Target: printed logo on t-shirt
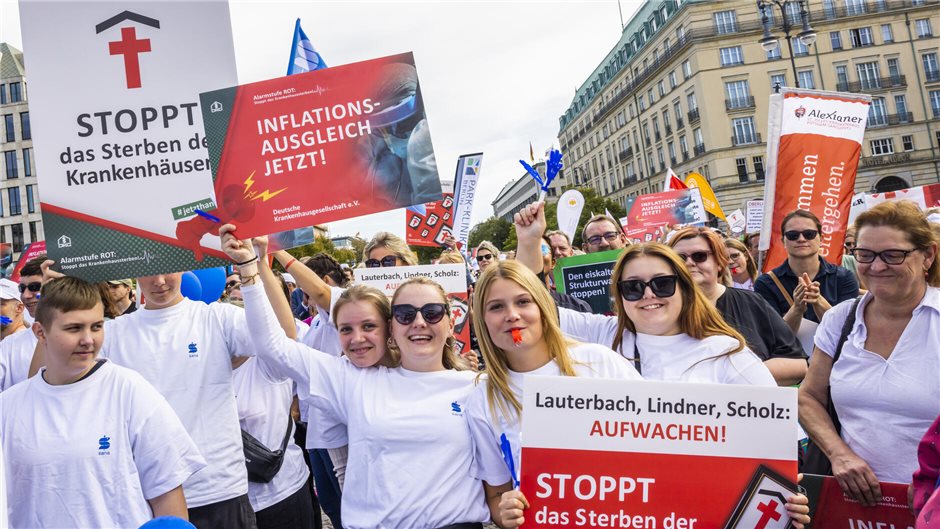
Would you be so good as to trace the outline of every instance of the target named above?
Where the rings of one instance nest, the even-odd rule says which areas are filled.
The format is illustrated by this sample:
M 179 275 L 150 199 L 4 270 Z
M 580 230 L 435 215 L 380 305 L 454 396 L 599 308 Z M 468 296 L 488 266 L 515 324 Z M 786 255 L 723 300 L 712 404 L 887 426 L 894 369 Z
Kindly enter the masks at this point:
M 452 415 L 462 415 L 462 410 L 460 404 L 459 404 L 455 401 L 451 403 L 451 407 Z
M 98 450 L 98 455 L 110 455 L 110 437 L 104 434 L 98 441 L 99 445 Z
M 191 358 L 198 357 L 198 352 L 197 345 L 194 341 L 188 345 L 188 349 L 189 357 Z

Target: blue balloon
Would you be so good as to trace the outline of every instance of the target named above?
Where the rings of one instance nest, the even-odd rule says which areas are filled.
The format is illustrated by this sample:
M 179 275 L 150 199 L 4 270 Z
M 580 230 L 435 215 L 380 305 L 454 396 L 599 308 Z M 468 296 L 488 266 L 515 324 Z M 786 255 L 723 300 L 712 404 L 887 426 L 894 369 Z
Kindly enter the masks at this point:
M 198 301 L 202 299 L 203 289 L 200 279 L 192 272 L 184 272 L 181 278 L 180 290 L 183 296 L 194 301 Z
M 202 294 L 199 299 L 206 303 L 211 303 L 219 300 L 225 289 L 226 274 L 224 266 L 217 268 L 202 269 L 193 271 L 193 272 L 200 281 L 202 289 Z

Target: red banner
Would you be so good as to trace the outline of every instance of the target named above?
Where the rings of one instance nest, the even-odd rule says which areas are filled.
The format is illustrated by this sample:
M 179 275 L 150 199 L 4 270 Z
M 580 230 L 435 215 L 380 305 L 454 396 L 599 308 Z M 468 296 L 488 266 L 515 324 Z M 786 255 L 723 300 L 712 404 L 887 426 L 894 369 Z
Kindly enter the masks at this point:
M 453 232 L 453 193 L 444 193 L 444 198 L 439 201 L 424 204 L 425 213 L 421 214 L 413 208 L 406 209 L 406 241 L 408 245 L 437 247 L 442 246 L 445 238 Z
M 769 208 L 772 212 L 768 223 L 766 213 L 760 249 L 769 249 L 763 267 L 765 271 L 778 266 L 787 257 L 781 238 L 780 223 L 787 214 L 797 209 L 810 211 L 820 219 L 822 226 L 820 255 L 831 263 L 840 264 L 861 147 L 871 97 L 837 94 L 805 90 L 785 89 L 782 94 L 772 96 L 769 114 L 768 166 L 770 170 L 765 187 L 765 213 Z
M 30 244 L 22 253 L 11 275 L 10 279 L 15 282 L 19 282 L 20 274 L 22 269 L 28 261 L 46 253 L 46 241 L 38 241 Z
M 821 529 L 832 528 L 859 528 L 907 529 L 915 527 L 915 520 L 907 503 L 907 484 L 881 482 L 880 486 L 882 493 L 882 500 L 875 507 L 867 507 L 846 495 L 834 478 L 814 475 L 805 475 L 801 484 L 806 489 L 810 502 L 812 527 Z
M 686 225 L 703 225 L 707 220 L 706 212 L 699 189 L 695 188 L 687 188 L 637 196 L 628 206 L 627 216 L 621 220 L 621 224 L 628 239 L 634 243 L 646 242 L 659 240 L 667 228 Z

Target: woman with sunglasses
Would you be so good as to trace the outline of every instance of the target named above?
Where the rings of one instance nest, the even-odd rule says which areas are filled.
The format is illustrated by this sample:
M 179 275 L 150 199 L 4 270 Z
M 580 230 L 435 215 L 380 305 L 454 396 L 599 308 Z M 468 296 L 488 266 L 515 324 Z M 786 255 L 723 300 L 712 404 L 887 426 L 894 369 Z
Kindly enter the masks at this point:
M 732 287 L 742 289 L 753 291 L 753 284 L 758 275 L 756 262 L 753 260 L 744 243 L 737 239 L 731 238 L 725 238 L 724 243 L 729 259 L 729 270 L 731 274 Z
M 474 298 L 474 325 L 481 330 L 479 339 L 487 370 L 466 405 L 475 452 L 472 472 L 494 488 L 488 498 L 491 515 L 501 527 L 512 527 L 521 514 L 516 503 L 525 501 L 520 492 L 511 489 L 518 485 L 521 449 L 522 382 L 525 375 L 555 376 L 576 376 L 638 380 L 642 378 L 628 362 L 608 348 L 597 344 L 581 344 L 565 338 L 559 327 L 555 307 L 546 289 L 532 272 L 517 261 L 501 261 L 488 268 L 480 278 Z
M 363 248 L 366 259 L 364 263 L 366 267 L 371 268 L 418 265 L 419 261 L 417 255 L 412 251 L 404 240 L 393 234 L 386 232 L 380 232 Z
M 480 274 L 491 264 L 498 262 L 499 251 L 490 241 L 483 241 L 476 247 L 476 259 L 479 269 Z
M 805 430 L 831 462 L 832 472 L 844 491 L 866 505 L 873 505 L 881 499 L 879 481 L 908 483 L 917 467 L 917 444 L 940 411 L 940 264 L 938 260 L 938 241 L 923 213 L 911 201 L 881 203 L 856 218 L 857 246 L 852 250 L 869 291 L 860 300 L 840 303 L 825 314 L 815 336 L 816 350 L 799 394 L 799 418 Z M 854 313 L 855 321 L 841 345 L 841 353 L 836 358 L 846 320 Z M 827 407 L 831 401 L 842 428 L 837 429 Z
M 754 290 L 766 299 L 784 319 L 793 331 L 799 335 L 810 338 L 813 330 L 823 316 L 833 305 L 858 296 L 859 287 L 854 275 L 843 267 L 831 264 L 820 256 L 820 244 L 821 222 L 812 212 L 798 209 L 786 215 L 781 223 L 782 240 L 788 259 L 768 273 L 762 275 L 755 281 Z M 813 322 L 800 334 L 803 319 Z M 801 340 L 805 345 L 810 340 Z
M 380 366 L 359 369 L 346 357 L 334 357 L 287 339 L 270 306 L 274 303 L 285 305 L 278 312 L 290 311 L 283 296 L 271 295 L 267 302 L 263 288 L 255 283 L 260 273 L 269 274 L 264 258 L 259 260 L 250 244 L 233 237 L 231 224 L 221 228 L 224 251 L 239 265 L 250 333 L 261 356 L 297 382 L 298 393 L 344 422 L 348 426 L 349 454 L 342 505 L 343 526 L 348 528 L 403 527 L 429 529 L 445 527 L 480 528 L 489 515 L 480 481 L 468 475 L 472 459 L 472 446 L 462 409 L 472 388 L 474 373 L 454 370 L 452 324 L 446 294 L 436 283 L 424 278 L 412 278 L 400 286 L 393 297 L 389 347 L 400 354 L 401 366 L 392 368 Z M 287 316 L 282 316 L 281 326 L 290 329 Z
M 807 367 L 806 356 L 796 336 L 771 306 L 759 295 L 751 291 L 727 287 L 721 279 L 728 280 L 729 258 L 721 239 L 711 228 L 689 227 L 675 232 L 668 245 L 675 250 L 710 305 L 716 308 L 724 320 L 744 337 L 748 348 L 760 358 L 780 385 L 798 384 L 805 376 Z

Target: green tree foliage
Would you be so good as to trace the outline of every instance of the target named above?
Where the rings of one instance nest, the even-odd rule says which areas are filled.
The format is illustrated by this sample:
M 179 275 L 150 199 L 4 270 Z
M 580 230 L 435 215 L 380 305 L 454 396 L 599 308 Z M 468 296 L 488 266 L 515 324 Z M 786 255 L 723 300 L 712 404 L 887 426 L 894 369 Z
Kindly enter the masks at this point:
M 356 251 L 348 249 L 337 249 L 331 240 L 325 237 L 320 236 L 315 239 L 313 243 L 288 250 L 291 255 L 299 259 L 306 256 L 311 256 L 321 252 L 327 253 L 336 259 L 339 263 L 346 263 L 352 265 L 358 262 Z
M 473 227 L 469 235 L 468 244 L 473 248 L 480 244 L 482 241 L 487 240 L 491 242 L 500 249 L 504 249 L 512 227 L 512 223 L 494 216 Z
M 602 214 L 609 210 L 611 214 L 615 216 L 617 221 L 626 215 L 624 208 L 614 201 L 608 198 L 599 196 L 596 191 L 590 188 L 578 188 L 584 197 L 585 204 L 579 219 L 574 241 L 571 243 L 578 248 L 582 246 L 581 232 L 587 220 L 591 217 L 592 213 L 598 214 Z M 557 215 L 557 203 L 546 204 L 546 217 L 547 225 L 549 230 L 558 230 Z

